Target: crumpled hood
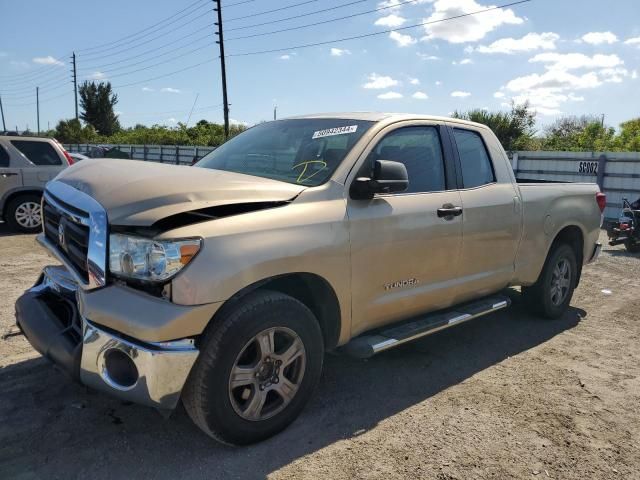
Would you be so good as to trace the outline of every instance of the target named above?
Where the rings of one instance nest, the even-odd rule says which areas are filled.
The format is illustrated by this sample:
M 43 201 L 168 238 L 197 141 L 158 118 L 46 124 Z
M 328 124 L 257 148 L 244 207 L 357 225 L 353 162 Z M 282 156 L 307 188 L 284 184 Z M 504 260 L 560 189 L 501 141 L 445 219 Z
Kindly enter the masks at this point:
M 130 160 L 106 159 L 91 159 L 76 164 L 60 173 L 56 180 L 67 184 L 89 195 L 100 203 L 107 211 L 109 223 L 115 225 L 148 226 L 168 216 L 197 209 L 242 203 L 287 201 L 297 196 L 306 187 L 269 179 L 218 170 Z

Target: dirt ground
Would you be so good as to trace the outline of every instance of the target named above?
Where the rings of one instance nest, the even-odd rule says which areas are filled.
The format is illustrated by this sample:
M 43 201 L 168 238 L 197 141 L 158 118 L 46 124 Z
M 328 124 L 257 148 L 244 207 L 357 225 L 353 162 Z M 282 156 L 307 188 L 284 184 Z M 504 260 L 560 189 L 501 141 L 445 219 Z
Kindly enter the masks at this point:
M 78 386 L 33 352 L 23 336 L 14 336 L 0 342 L 0 478 L 20 479 L 127 478 L 332 478 L 517 479 L 640 479 L 640 255 L 628 255 L 622 247 L 606 247 L 598 263 L 586 267 L 568 315 L 558 321 L 545 321 L 528 314 L 515 291 L 510 292 L 515 305 L 509 310 L 468 323 L 387 352 L 366 361 L 328 354 L 320 387 L 301 417 L 281 435 L 252 447 L 235 449 L 216 444 L 193 426 L 181 408 L 166 420 L 153 410 L 129 404 Z M 10 235 L 0 224 L 0 333 L 12 329 L 15 299 L 34 282 L 41 267 L 53 262 L 35 246 L 32 236 Z

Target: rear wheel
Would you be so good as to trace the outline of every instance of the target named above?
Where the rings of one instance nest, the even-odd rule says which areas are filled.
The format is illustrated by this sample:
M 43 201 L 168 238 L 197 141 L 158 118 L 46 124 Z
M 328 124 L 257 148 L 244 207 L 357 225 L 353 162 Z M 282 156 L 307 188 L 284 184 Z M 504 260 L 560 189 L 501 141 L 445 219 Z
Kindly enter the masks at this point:
M 199 358 L 191 373 L 184 390 L 183 402 L 190 417 L 205 433 L 224 443 L 236 445 L 253 443 L 272 436 L 287 427 L 299 414 L 310 397 L 320 378 L 323 359 L 323 339 L 317 320 L 306 306 L 294 298 L 277 292 L 259 291 L 251 294 L 216 320 L 204 337 Z
M 548 256 L 540 276 L 534 285 L 522 288 L 522 293 L 530 307 L 546 318 L 554 319 L 563 315 L 568 308 L 576 285 L 577 269 L 576 252 L 567 244 L 559 244 L 552 249 Z
M 629 239 L 624 243 L 626 250 L 630 253 L 639 253 L 640 251 L 640 241 L 636 241 L 635 239 Z
M 26 194 L 17 196 L 8 203 L 5 212 L 5 219 L 7 223 L 12 230 L 27 233 L 35 233 L 41 230 L 42 223 L 41 206 L 41 196 L 34 194 Z

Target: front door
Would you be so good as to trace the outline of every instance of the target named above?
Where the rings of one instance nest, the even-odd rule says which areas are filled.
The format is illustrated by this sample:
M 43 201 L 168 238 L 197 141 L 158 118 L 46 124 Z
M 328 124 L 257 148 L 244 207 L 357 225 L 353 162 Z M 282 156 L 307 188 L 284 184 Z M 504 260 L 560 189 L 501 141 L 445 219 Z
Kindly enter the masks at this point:
M 370 329 L 424 312 L 449 306 L 453 302 L 462 238 L 462 217 L 448 213 L 442 209 L 460 206 L 460 197 L 457 189 L 448 189 L 451 177 L 447 169 L 449 149 L 443 149 L 440 133 L 442 126 L 434 124 L 422 124 L 418 126 L 390 127 L 380 133 L 374 141 L 357 176 L 368 176 L 374 161 L 379 159 L 402 162 L 408 171 L 409 186 L 406 192 L 376 195 L 372 200 L 347 199 L 347 209 L 350 226 L 352 280 L 352 334 L 356 335 Z

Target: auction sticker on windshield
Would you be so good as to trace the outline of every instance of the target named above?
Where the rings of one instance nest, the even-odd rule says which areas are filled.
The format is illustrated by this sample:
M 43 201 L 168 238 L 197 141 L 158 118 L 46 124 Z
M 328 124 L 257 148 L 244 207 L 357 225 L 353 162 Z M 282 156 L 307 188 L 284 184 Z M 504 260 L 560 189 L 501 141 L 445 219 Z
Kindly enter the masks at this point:
M 357 125 L 347 126 L 337 127 L 316 131 L 312 134 L 312 139 L 320 138 L 337 135 L 354 133 L 357 129 Z

